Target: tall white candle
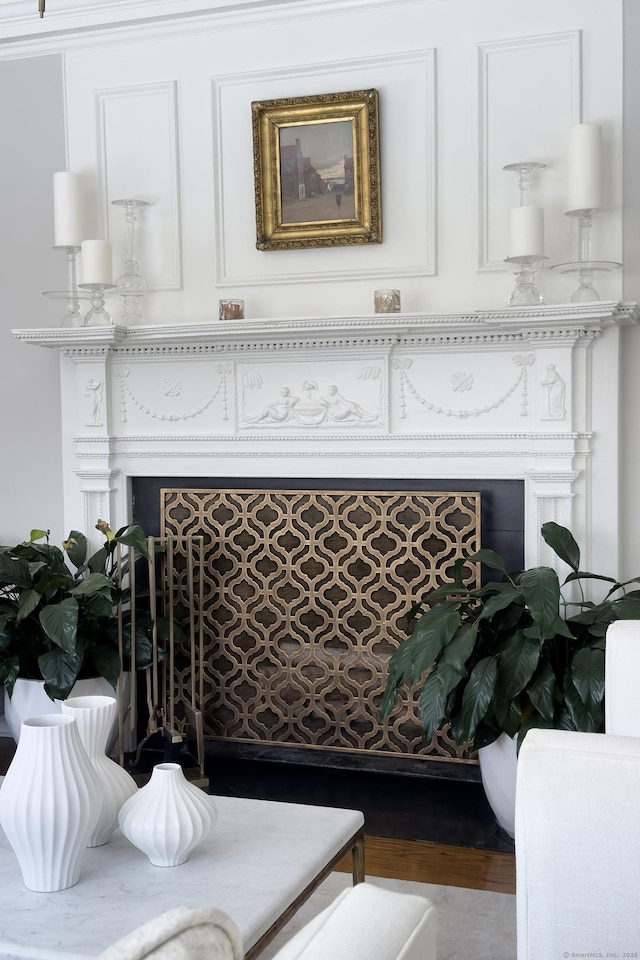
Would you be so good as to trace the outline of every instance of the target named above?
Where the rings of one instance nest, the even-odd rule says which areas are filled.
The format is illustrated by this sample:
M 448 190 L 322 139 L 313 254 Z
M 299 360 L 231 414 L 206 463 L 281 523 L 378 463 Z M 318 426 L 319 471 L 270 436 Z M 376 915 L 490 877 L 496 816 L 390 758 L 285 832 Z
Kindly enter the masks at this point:
M 81 262 L 82 282 L 86 284 L 107 285 L 113 282 L 112 250 L 111 243 L 96 239 L 82 241 L 81 247 Z
M 525 256 L 538 257 L 544 256 L 544 231 L 543 208 L 536 206 L 520 206 L 511 209 L 510 216 L 509 257 L 516 257 Z
M 56 172 L 53 177 L 54 207 L 54 245 L 59 246 L 79 246 L 85 235 L 85 222 L 81 174 L 70 172 Z
M 568 210 L 589 209 L 600 209 L 602 202 L 601 186 L 602 176 L 602 130 L 599 124 L 592 123 L 583 123 L 571 127 L 569 133 L 568 166 Z

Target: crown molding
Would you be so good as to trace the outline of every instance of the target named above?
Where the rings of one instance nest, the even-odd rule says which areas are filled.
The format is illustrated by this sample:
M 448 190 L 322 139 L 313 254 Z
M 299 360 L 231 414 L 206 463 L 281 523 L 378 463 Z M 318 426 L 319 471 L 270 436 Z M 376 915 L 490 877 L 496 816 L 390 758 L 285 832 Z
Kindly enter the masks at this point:
M 503 342 L 515 346 L 537 340 L 591 340 L 605 328 L 639 323 L 640 315 L 636 304 L 611 301 L 599 301 L 583 304 L 546 305 L 524 309 L 520 307 L 442 315 L 418 313 L 369 315 L 365 316 L 258 319 L 231 322 L 177 323 L 155 325 L 41 329 L 13 329 L 12 334 L 20 342 L 61 350 L 69 356 L 103 355 L 110 352 L 128 356 L 162 354 L 198 355 L 253 350 L 278 352 L 293 349 L 340 349 L 346 346 L 389 348 L 406 344 L 491 344 Z

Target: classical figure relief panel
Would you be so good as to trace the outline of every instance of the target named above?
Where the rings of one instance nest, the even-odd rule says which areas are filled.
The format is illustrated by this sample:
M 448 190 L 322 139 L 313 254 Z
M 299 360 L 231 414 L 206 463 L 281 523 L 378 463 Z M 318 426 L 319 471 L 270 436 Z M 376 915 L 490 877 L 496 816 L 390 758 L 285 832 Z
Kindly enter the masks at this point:
M 238 370 L 238 424 L 240 430 L 256 430 L 268 428 L 275 430 L 341 430 L 365 427 L 382 427 L 385 423 L 386 377 L 384 367 L 376 362 L 366 364 L 299 365 L 293 376 L 289 375 L 286 383 L 278 383 L 278 376 L 283 376 L 285 372 L 251 366 Z
M 425 748 L 415 700 L 406 694 L 387 724 L 379 724 L 376 707 L 384 688 L 388 660 L 408 631 L 406 615 L 413 603 L 432 587 L 452 579 L 455 560 L 479 547 L 480 496 L 476 493 L 450 493 L 254 490 L 166 490 L 161 493 L 161 534 L 202 534 L 205 539 L 205 582 L 203 602 L 205 626 L 204 699 L 206 737 L 351 751 L 368 751 L 425 758 L 466 760 L 470 757 L 454 745 L 445 729 Z M 188 687 L 190 678 L 184 674 L 178 681 Z

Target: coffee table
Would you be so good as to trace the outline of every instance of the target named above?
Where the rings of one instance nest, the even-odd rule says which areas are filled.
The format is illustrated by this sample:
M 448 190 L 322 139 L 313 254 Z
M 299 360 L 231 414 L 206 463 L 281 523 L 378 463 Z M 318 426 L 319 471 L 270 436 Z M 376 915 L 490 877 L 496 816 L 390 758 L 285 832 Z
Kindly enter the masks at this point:
M 53 893 L 36 893 L 25 889 L 18 864 L 4 834 L 0 829 L 0 960 L 89 960 L 136 927 L 174 906 L 215 907 L 230 915 L 240 930 L 247 960 L 256 957 L 347 852 L 351 852 L 354 883 L 364 880 L 364 817 L 359 811 L 239 798 L 215 797 L 219 816 L 214 836 L 190 854 L 188 862 L 176 867 L 155 867 L 117 831 L 107 845 L 85 850 L 80 881 L 75 887 Z

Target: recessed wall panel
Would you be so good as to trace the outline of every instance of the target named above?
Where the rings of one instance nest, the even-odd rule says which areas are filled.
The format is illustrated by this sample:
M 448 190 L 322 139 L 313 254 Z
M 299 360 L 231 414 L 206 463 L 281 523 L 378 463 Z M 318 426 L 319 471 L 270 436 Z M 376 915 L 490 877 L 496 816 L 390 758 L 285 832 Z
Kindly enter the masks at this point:
M 99 218 L 104 232 L 113 242 L 114 277 L 123 271 L 126 257 L 127 227 L 123 208 L 111 205 L 113 200 L 127 198 L 146 200 L 150 204 L 140 210 L 135 224 L 136 252 L 140 272 L 154 290 L 176 290 L 182 288 L 182 282 L 176 98 L 176 83 L 170 82 L 97 91 L 96 96 L 99 146 L 98 157 L 98 196 Z

